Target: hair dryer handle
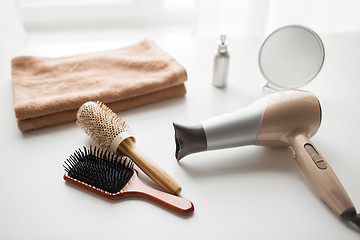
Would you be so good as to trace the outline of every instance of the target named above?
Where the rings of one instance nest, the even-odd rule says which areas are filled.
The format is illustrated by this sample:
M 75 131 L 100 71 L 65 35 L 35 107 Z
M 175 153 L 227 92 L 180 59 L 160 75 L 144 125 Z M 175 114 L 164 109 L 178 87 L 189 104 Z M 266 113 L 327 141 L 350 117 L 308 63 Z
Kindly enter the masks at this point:
M 343 216 L 351 210 L 356 213 L 353 205 L 345 190 L 337 177 L 329 165 L 319 151 L 318 151 L 307 137 L 303 135 L 299 135 L 291 141 L 291 145 L 289 148 L 304 174 L 316 190 L 322 199 L 340 216 L 344 219 L 352 221 L 356 219 L 349 219 L 349 216 Z

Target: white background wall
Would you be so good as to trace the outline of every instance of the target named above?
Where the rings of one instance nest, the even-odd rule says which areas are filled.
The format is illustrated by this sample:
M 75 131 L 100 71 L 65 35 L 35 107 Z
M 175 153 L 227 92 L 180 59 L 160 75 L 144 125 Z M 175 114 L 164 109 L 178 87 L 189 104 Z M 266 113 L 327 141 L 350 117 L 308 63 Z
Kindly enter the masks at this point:
M 234 0 L 186 0 L 180 1 L 168 0 L 63 0 L 2 0 L 0 4 L 0 44 L 6 44 L 21 43 L 25 41 L 24 34 L 24 29 L 30 37 L 55 32 L 61 36 L 66 31 L 71 31 L 76 34 L 82 31 L 111 29 L 122 32 L 124 36 L 143 37 L 138 35 L 139 30 L 151 37 L 161 34 L 171 34 L 194 37 L 213 37 L 221 33 L 225 33 L 231 36 L 254 35 L 265 35 L 279 27 L 290 24 L 298 24 L 305 25 L 320 33 L 343 32 L 354 32 L 360 30 L 360 15 L 358 11 L 360 7 L 360 1 L 354 0 L 244 0 L 240 1 Z

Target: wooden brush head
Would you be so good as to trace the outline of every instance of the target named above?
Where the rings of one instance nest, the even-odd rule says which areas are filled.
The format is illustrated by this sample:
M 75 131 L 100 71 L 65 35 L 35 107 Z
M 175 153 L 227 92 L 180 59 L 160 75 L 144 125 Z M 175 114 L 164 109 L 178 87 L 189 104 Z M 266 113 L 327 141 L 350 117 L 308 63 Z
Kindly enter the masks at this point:
M 131 135 L 129 126 L 122 119 L 103 103 L 98 101 L 96 102 L 91 101 L 83 104 L 79 109 L 77 115 L 77 125 L 83 129 L 100 147 L 116 152 L 116 149 L 118 146 L 124 139 L 129 138 L 134 142 L 135 138 Z

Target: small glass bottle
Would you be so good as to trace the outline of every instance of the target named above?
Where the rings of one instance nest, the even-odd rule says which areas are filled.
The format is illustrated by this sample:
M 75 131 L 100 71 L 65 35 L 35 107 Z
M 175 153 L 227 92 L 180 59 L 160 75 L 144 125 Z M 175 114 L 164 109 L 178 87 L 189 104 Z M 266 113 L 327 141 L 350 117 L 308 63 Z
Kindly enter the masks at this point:
M 227 82 L 229 65 L 229 54 L 227 50 L 227 48 L 226 35 L 220 35 L 220 42 L 218 46 L 218 51 L 214 58 L 213 82 L 214 87 L 222 88 L 226 86 Z

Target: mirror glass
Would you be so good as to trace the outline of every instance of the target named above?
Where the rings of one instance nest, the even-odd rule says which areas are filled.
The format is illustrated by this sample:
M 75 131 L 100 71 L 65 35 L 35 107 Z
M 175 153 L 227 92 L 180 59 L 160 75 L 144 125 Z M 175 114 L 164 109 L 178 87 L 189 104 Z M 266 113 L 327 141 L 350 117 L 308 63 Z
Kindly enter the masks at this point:
M 259 63 L 261 71 L 264 76 L 268 81 L 269 87 L 283 89 L 296 88 L 304 85 L 313 79 L 319 72 L 322 67 L 324 60 L 324 46 L 319 36 L 312 30 L 303 26 L 292 25 L 280 28 L 269 35 L 264 42 L 260 50 L 259 57 Z

